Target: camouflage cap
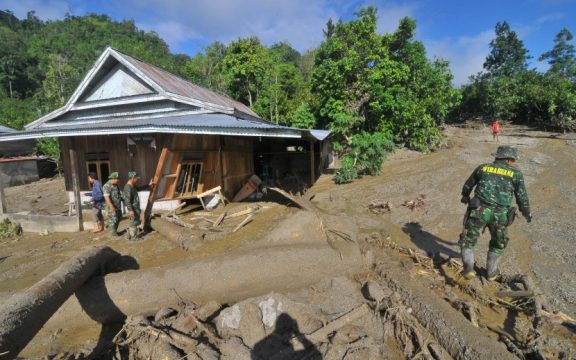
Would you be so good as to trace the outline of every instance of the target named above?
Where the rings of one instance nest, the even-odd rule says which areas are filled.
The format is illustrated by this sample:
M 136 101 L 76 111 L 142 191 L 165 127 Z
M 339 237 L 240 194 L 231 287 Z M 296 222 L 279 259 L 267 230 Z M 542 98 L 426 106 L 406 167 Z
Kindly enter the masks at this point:
M 518 160 L 517 149 L 509 145 L 501 145 L 503 146 L 499 146 L 495 154 L 494 154 L 496 159 L 511 159 Z
M 129 171 L 128 174 L 128 179 L 134 178 L 138 178 L 140 177 L 136 171 Z
M 119 173 L 117 172 L 113 172 L 107 177 L 110 179 L 118 179 L 119 177 Z

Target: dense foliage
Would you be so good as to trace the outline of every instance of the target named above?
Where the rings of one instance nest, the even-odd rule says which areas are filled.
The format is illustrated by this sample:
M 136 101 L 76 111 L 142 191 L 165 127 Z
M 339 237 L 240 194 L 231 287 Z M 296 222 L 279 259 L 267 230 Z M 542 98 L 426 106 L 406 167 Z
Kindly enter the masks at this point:
M 506 22 L 497 23 L 484 66 L 484 71 L 470 78 L 470 82 L 459 89 L 453 87 L 448 63 L 442 59 L 429 60 L 423 43 L 414 39 L 416 24 L 411 18 L 403 18 L 395 32 L 383 34 L 377 31 L 377 9 L 368 7 L 359 10 L 355 19 L 346 22 L 329 20 L 324 31 L 324 39 L 319 47 L 301 54 L 284 41 L 267 47 L 257 37 L 239 38 L 227 44 L 215 42 L 193 56 L 170 53 L 168 46 L 156 33 L 139 30 L 132 20 L 117 22 L 104 15 L 69 16 L 57 21 L 41 21 L 31 12 L 21 21 L 7 11 L 0 12 L 0 124 L 19 129 L 29 122 L 63 105 L 101 53 L 108 46 L 179 75 L 195 83 L 243 102 L 264 118 L 278 124 L 303 128 L 331 129 L 335 148 L 341 156 L 342 168 L 336 175 L 336 182 L 348 182 L 363 174 L 378 174 L 386 154 L 397 145 L 427 152 L 443 144 L 440 128 L 447 119 L 481 116 L 509 120 L 554 129 L 576 129 L 576 60 L 572 33 L 564 27 L 556 36 L 553 48 L 538 58 L 551 64 L 549 71 L 544 73 L 528 69 L 529 54 L 522 41 Z M 57 140 L 43 140 L 37 149 L 56 158 L 59 153 Z
M 554 39 L 554 47 L 539 57 L 540 61 L 547 60 L 551 67 L 545 74 L 527 68 L 528 52 L 515 32 L 505 22 L 496 24 L 495 39 L 490 43 L 491 51 L 484 64 L 485 71 L 471 77 L 471 82 L 463 87 L 463 99 L 460 111 L 463 117 L 477 115 L 514 121 L 546 129 L 567 130 L 576 130 L 576 59 L 572 33 L 564 27 Z

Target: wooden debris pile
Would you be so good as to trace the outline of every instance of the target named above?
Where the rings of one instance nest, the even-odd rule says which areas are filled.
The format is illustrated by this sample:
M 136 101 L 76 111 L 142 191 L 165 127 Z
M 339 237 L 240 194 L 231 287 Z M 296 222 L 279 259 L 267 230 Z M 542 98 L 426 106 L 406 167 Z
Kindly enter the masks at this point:
M 381 214 L 390 212 L 394 208 L 393 204 L 389 201 L 385 201 L 380 199 L 374 199 L 376 200 L 372 200 L 368 206 L 368 208 L 372 213 L 377 214 Z
M 426 195 L 424 194 L 420 194 L 417 198 L 410 200 L 405 201 L 402 205 L 410 209 L 410 210 L 414 210 L 418 208 L 423 207 L 425 204 Z
M 328 279 L 315 290 L 313 305 L 301 297 L 298 302 L 280 294 L 274 293 L 244 300 L 238 303 L 226 305 L 209 302 L 200 306 L 183 300 L 178 308 L 162 308 L 155 315 L 131 317 L 113 339 L 100 354 L 93 354 L 102 358 L 125 359 L 271 359 L 275 358 L 292 359 L 360 360 L 386 357 L 393 351 L 399 352 L 398 347 L 386 348 L 396 342 L 409 359 L 449 359 L 446 352 L 414 317 L 410 308 L 403 305 L 398 294 L 374 281 L 366 281 L 363 286 L 349 279 Z
M 197 211 L 184 216 L 179 215 L 174 212 L 161 216 L 160 220 L 179 226 L 175 228 L 162 223 L 158 219 L 153 219 L 152 223 L 155 229 L 169 240 L 175 243 L 182 249 L 188 251 L 196 249 L 206 242 L 215 240 L 227 234 L 234 233 L 238 231 L 253 220 L 258 213 L 263 210 L 267 206 L 255 205 L 250 205 L 234 211 L 231 210 L 218 212 Z

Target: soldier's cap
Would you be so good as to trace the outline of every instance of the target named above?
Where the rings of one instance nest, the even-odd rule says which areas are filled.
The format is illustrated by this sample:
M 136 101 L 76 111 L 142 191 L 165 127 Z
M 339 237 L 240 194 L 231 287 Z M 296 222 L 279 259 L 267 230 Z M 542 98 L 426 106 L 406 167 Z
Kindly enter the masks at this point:
M 128 179 L 134 178 L 138 178 L 140 177 L 136 171 L 129 171 L 128 174 Z
M 496 159 L 509 159 L 518 160 L 517 149 L 509 145 L 503 145 L 499 146 L 495 154 L 492 155 L 494 155 Z
M 110 179 L 118 179 L 119 177 L 119 173 L 117 172 L 113 172 L 107 177 Z

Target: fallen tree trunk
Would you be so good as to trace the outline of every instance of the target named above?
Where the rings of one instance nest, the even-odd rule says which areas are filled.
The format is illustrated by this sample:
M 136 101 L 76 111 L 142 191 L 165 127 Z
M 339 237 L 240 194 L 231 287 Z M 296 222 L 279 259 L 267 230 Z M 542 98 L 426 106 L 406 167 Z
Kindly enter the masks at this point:
M 356 243 L 343 243 L 339 253 L 326 244 L 313 244 L 259 248 L 226 254 L 221 256 L 190 260 L 155 268 L 111 274 L 93 279 L 76 292 L 76 297 L 70 298 L 46 324 L 46 329 L 73 328 L 94 325 L 94 321 L 101 323 L 107 323 L 124 320 L 127 315 L 131 315 L 152 312 L 163 306 L 177 306 L 182 299 L 196 303 L 201 303 L 211 300 L 221 303 L 228 303 L 265 294 L 271 291 L 281 291 L 299 288 L 316 283 L 324 278 L 356 273 L 364 269 L 364 261 Z
M 438 297 L 424 286 L 420 286 L 414 278 L 402 267 L 397 266 L 397 261 L 383 253 L 385 260 L 378 264 L 381 274 L 387 282 L 388 287 L 398 293 L 403 302 L 413 310 L 413 314 L 424 327 L 433 334 L 437 341 L 455 359 L 477 360 L 484 359 L 518 359 L 508 351 L 504 345 L 490 338 L 473 325 L 464 317 L 453 309 L 449 303 Z
M 85 251 L 64 263 L 43 279 L 28 289 L 12 295 L 2 305 L 0 309 L 0 354 L 4 354 L 2 359 L 14 359 L 42 327 L 45 323 L 73 293 L 107 262 L 119 255 L 109 247 L 103 246 L 97 246 Z

